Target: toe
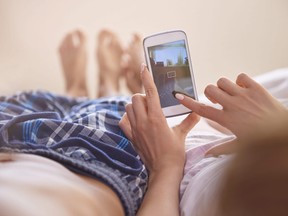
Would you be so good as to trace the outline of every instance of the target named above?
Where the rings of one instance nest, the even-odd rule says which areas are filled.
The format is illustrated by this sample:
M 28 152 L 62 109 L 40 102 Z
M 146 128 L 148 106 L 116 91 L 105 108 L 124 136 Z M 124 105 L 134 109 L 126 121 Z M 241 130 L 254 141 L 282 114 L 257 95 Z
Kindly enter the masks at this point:
M 66 37 L 65 42 L 65 47 L 69 48 L 74 46 L 74 41 L 73 40 L 74 36 L 74 32 L 69 33 Z
M 101 41 L 103 41 L 110 37 L 113 33 L 109 30 L 107 29 L 103 29 L 99 32 L 98 36 L 98 40 Z
M 79 30 L 76 30 L 75 33 L 75 35 L 78 39 L 80 45 L 82 45 L 86 43 L 86 36 L 83 31 Z
M 66 34 L 66 35 L 62 40 L 60 44 L 58 49 L 60 53 L 62 53 L 67 49 L 69 41 L 69 35 L 71 34 Z
M 132 41 L 136 43 L 139 43 L 140 42 L 141 44 L 142 38 L 140 35 L 141 34 L 135 33 L 133 35 Z

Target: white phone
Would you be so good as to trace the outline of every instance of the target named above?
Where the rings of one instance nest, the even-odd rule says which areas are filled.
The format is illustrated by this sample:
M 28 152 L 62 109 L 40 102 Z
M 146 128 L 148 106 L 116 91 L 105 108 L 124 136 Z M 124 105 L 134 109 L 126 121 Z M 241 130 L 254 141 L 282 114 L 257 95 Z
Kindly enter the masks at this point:
M 176 98 L 174 97 L 177 92 L 181 93 L 198 100 L 190 55 L 189 51 L 187 38 L 185 32 L 181 30 L 175 30 L 155 34 L 144 38 L 143 43 L 146 63 L 150 72 L 151 72 L 159 94 L 162 111 L 166 117 L 170 117 L 189 113 L 192 111 L 181 104 L 180 104 Z

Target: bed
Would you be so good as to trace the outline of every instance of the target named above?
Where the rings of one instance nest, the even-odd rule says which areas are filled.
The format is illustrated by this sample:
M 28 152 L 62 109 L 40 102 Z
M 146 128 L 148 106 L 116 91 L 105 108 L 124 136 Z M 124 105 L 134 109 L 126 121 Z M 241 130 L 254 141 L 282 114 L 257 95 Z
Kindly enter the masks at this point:
M 186 153 L 187 157 L 183 179 L 181 184 L 180 193 L 181 197 L 180 204 L 181 215 L 186 215 L 201 216 L 206 215 L 213 216 L 213 214 L 217 209 L 217 204 L 218 194 L 217 185 L 221 179 L 221 175 L 228 160 L 230 159 L 229 156 L 209 157 L 204 157 L 206 150 L 215 145 L 234 139 L 234 135 L 228 135 L 221 132 L 212 127 L 202 118 L 199 123 L 188 135 L 186 139 Z M 254 78 L 262 84 L 277 98 L 286 106 L 288 106 L 288 68 L 276 70 Z M 169 125 L 173 126 L 183 119 L 184 117 L 179 117 L 169 118 L 168 121 Z M 19 200 L 19 205 L 26 206 L 31 205 L 31 208 L 35 207 L 30 200 Z M 212 104 L 202 95 L 199 97 L 202 102 Z M 55 208 L 52 212 L 57 212 Z M 48 214 L 48 209 L 46 215 Z

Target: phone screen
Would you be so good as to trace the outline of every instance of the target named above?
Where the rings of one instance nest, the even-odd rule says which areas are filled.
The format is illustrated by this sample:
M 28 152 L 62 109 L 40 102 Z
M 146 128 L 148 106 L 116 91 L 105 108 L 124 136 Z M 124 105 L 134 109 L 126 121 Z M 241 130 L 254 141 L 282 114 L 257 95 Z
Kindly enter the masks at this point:
M 148 47 L 149 59 L 154 80 L 159 93 L 161 106 L 162 108 L 172 106 L 179 105 L 178 101 L 174 96 L 175 92 L 179 92 L 184 94 L 195 99 L 195 94 L 192 81 L 187 51 L 185 40 L 179 40 L 177 41 L 171 42 L 159 45 Z

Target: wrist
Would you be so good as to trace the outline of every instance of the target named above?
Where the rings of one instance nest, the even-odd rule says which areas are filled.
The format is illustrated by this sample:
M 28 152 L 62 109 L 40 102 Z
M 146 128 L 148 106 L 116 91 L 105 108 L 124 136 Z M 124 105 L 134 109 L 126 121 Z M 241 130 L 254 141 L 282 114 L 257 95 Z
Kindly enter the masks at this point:
M 173 180 L 174 181 L 181 181 L 183 176 L 184 170 L 183 166 L 175 166 L 173 167 L 166 167 L 153 171 L 152 170 L 149 174 L 149 184 L 154 182 L 155 181 L 159 181 L 159 179 L 162 180 L 166 181 L 169 179 Z

